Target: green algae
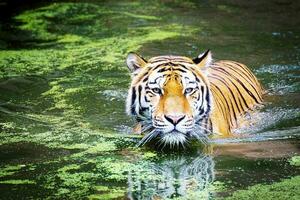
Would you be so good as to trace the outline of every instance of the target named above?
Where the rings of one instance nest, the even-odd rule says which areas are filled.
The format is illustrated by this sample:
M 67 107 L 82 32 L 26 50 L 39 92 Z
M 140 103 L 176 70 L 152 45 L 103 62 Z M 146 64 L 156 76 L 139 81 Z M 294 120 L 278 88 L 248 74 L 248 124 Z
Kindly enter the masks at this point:
M 152 159 L 158 156 L 156 152 L 147 152 L 143 154 L 143 158 L 146 159 Z
M 27 180 L 23 179 L 25 180 L 8 180 L 0 181 L 0 184 L 11 184 L 16 185 L 31 184 L 36 184 L 36 182 L 31 180 Z
M 93 37 L 99 29 L 103 30 L 102 23 L 100 28 L 97 23 L 92 26 L 83 22 L 83 29 L 90 30 L 94 33 L 88 34 L 80 31 L 73 27 L 74 21 L 86 21 L 96 18 L 92 15 L 81 18 L 77 15 L 75 20 L 73 13 L 89 10 L 99 16 L 98 20 L 110 19 L 115 20 L 114 16 L 124 15 L 129 17 L 129 19 L 142 17 L 143 20 L 159 20 L 158 17 L 118 12 L 105 11 L 105 8 L 94 4 L 70 3 L 61 3 L 25 12 L 15 18 L 23 23 L 19 28 L 23 31 L 30 31 L 35 40 L 41 40 L 50 47 L 37 50 L 0 51 L 0 76 L 6 77 L 29 74 L 48 76 L 60 76 L 55 79 L 47 83 L 51 87 L 42 93 L 42 97 L 52 101 L 52 106 L 46 109 L 47 111 L 57 110 L 61 110 L 66 117 L 71 116 L 81 116 L 87 108 L 81 105 L 90 105 L 90 102 L 78 102 L 77 99 L 93 94 L 95 95 L 100 86 L 105 86 L 114 85 L 115 79 L 110 80 L 106 77 L 104 80 L 101 76 L 90 75 L 90 71 L 95 71 L 99 72 L 117 70 L 122 71 L 126 70 L 124 66 L 120 67 L 119 63 L 123 63 L 124 58 L 129 51 L 136 51 L 144 44 L 150 42 L 159 41 L 180 36 L 184 31 L 184 35 L 189 35 L 193 29 L 185 30 L 188 27 L 177 24 L 170 24 L 157 26 L 149 22 L 149 25 L 136 27 L 121 34 L 107 37 Z M 63 20 L 63 25 L 72 24 L 67 33 L 58 28 L 50 31 L 48 27 L 56 27 L 54 22 Z M 72 17 L 64 18 L 72 12 Z M 56 48 L 55 44 L 60 44 L 62 47 Z
M 52 189 L 59 187 L 58 191 L 57 196 L 66 195 L 73 198 L 81 196 L 86 195 L 90 198 L 97 198 L 106 199 L 115 198 L 120 196 L 124 196 L 126 190 L 119 188 L 114 187 L 109 189 L 103 186 L 93 186 L 98 179 L 103 180 L 107 183 L 112 182 L 116 183 L 117 182 L 121 183 L 127 180 L 127 176 L 123 176 L 131 171 L 138 172 L 136 171 L 144 172 L 147 167 L 152 166 L 146 160 L 132 163 L 127 161 L 122 158 L 112 158 L 103 155 L 99 157 L 88 158 L 88 156 L 76 157 L 71 156 L 63 159 L 74 163 L 74 164 L 65 165 L 57 170 L 55 173 L 55 175 L 48 179 L 47 188 Z M 147 179 L 148 175 L 141 173 L 140 174 L 143 179 Z M 60 181 L 59 185 L 55 185 L 54 182 L 57 177 Z M 92 189 L 95 193 L 91 195 L 88 195 Z M 154 178 L 154 174 L 152 174 L 152 178 Z M 69 192 L 72 191 L 72 196 Z
M 102 141 L 102 142 L 98 140 L 98 141 L 96 144 L 92 145 L 85 145 L 84 148 L 85 150 L 78 153 L 73 154 L 72 157 L 75 158 L 79 158 L 83 156 L 91 155 L 96 154 L 104 154 L 104 153 L 113 151 L 117 150 L 117 149 L 116 145 L 114 141 Z M 69 149 L 74 149 L 73 145 L 69 145 L 71 146 L 64 146 L 64 148 Z M 76 149 L 78 149 L 78 145 L 75 144 Z M 82 145 L 79 146 L 82 147 Z
M 109 151 L 113 151 L 117 150 L 117 148 L 114 142 L 110 141 L 104 141 L 106 142 L 98 143 L 94 146 L 89 148 L 86 153 L 91 154 L 95 154 Z
M 152 16 L 146 15 L 136 14 L 128 12 L 123 12 L 119 13 L 119 14 L 128 16 L 140 19 L 149 20 L 160 20 L 160 18 L 156 16 Z
M 8 98 L 6 94 L 0 94 L 5 101 L 28 105 L 31 108 L 20 111 L 16 111 L 0 106 L 1 117 L 0 132 L 0 145 L 6 145 L 27 142 L 33 144 L 38 144 L 48 151 L 55 152 L 59 149 L 60 153 L 53 157 L 42 159 L 23 173 L 23 165 L 4 166 L 0 171 L 0 178 L 10 176 L 11 180 L 2 180 L 2 184 L 14 184 L 19 183 L 40 185 L 43 190 L 58 199 L 80 199 L 84 198 L 97 199 L 117 199 L 125 197 L 128 178 L 132 177 L 138 181 L 133 183 L 133 193 L 139 193 L 138 182 L 163 182 L 166 178 L 157 172 L 156 167 L 160 169 L 159 163 L 164 161 L 159 152 L 141 150 L 133 147 L 138 139 L 143 136 L 125 134 L 113 127 L 128 120 L 120 117 L 124 111 L 124 94 L 118 93 L 115 98 L 108 101 L 102 93 L 103 90 L 118 91 L 121 87 L 125 92 L 129 82 L 129 77 L 124 61 L 128 51 L 141 51 L 149 55 L 174 52 L 184 54 L 192 49 L 191 54 L 206 46 L 204 34 L 211 34 L 204 31 L 203 26 L 211 27 L 210 23 L 195 16 L 188 17 L 181 13 L 174 15 L 174 6 L 183 9 L 199 9 L 194 2 L 186 1 L 175 1 L 162 3 L 158 1 L 144 2 L 116 2 L 109 3 L 54 3 L 35 9 L 28 10 L 17 15 L 14 19 L 17 23 L 13 26 L 18 35 L 13 39 L 19 41 L 19 46 L 9 46 L 9 42 L 0 39 L 1 47 L 10 47 L 0 51 L 0 79 L 9 80 L 15 77 L 37 76 L 41 77 L 46 81 L 36 83 L 45 86 L 34 93 L 27 92 L 26 96 L 20 88 L 15 87 L 15 93 Z M 222 183 L 217 182 L 204 191 L 186 190 L 191 199 L 208 198 L 209 193 L 225 189 Z M 231 6 L 219 5 L 216 9 L 229 13 L 236 12 Z M 223 43 L 223 37 L 212 42 L 226 46 L 226 50 L 231 47 Z M 150 187 L 144 192 L 150 195 L 156 192 Z M 213 34 L 217 33 L 218 26 L 212 25 Z M 37 90 L 27 86 L 26 91 Z M 24 175 L 31 178 L 23 179 Z M 187 51 L 182 50 L 184 45 Z M 13 161 L 17 163 L 22 161 Z
M 179 24 L 163 24 L 158 26 L 150 21 L 161 20 L 154 16 L 121 11 L 111 11 L 111 8 L 90 3 L 55 3 L 48 6 L 32 10 L 27 11 L 15 17 L 15 19 L 22 23 L 18 28 L 22 31 L 30 32 L 30 34 L 25 34 L 28 40 L 41 40 L 40 44 L 47 45 L 38 50 L 31 50 L 31 49 L 3 51 L 0 52 L 0 76 L 5 77 L 25 75 L 30 74 L 48 76 L 58 76 L 57 78 L 48 82 L 50 88 L 42 93 L 43 98 L 53 101 L 52 107 L 45 109 L 49 111 L 56 110 L 62 110 L 66 116 L 80 115 L 87 109 L 81 105 L 90 105 L 86 102 L 78 102 L 74 100 L 97 92 L 99 85 L 108 86 L 114 83 L 115 79 L 110 82 L 108 78 L 103 79 L 94 75 L 90 76 L 90 71 L 99 71 L 97 72 L 117 70 L 126 71 L 125 67 L 119 67 L 128 51 L 136 51 L 144 44 L 150 42 L 159 41 L 180 36 L 183 31 L 185 35 L 190 34 L 192 29 L 185 31 L 187 27 Z M 123 20 L 130 22 L 134 18 L 146 20 L 145 26 L 134 27 L 130 30 L 113 32 L 109 26 L 109 37 L 97 37 L 100 29 L 102 34 L 106 29 L 102 22 L 108 19 L 118 23 L 119 16 L 123 16 Z M 82 15 L 79 14 L 88 10 L 91 15 Z M 76 23 L 80 23 L 81 27 L 77 27 Z M 62 22 L 57 25 L 57 21 Z
M 104 200 L 116 199 L 124 197 L 127 191 L 121 188 L 110 188 L 103 186 L 96 186 L 95 189 L 97 191 L 102 193 L 100 194 L 93 194 L 88 196 L 87 198 L 91 200 L 95 199 Z
M 36 50 L 0 51 L 0 76 L 5 77 L 33 74 L 58 77 L 46 83 L 51 87 L 41 93 L 41 97 L 52 103 L 46 108 L 44 113 L 38 114 L 31 113 L 27 114 L 22 113 L 22 118 L 26 118 L 30 122 L 34 122 L 30 129 L 24 130 L 17 134 L 12 128 L 2 135 L 1 144 L 5 144 L 21 142 L 32 142 L 42 144 L 51 148 L 80 149 L 85 149 L 85 151 L 74 154 L 73 157 L 78 157 L 90 154 L 96 154 L 116 149 L 114 142 L 102 142 L 98 139 L 99 145 L 78 143 L 78 139 L 83 140 L 91 140 L 96 134 L 109 138 L 119 138 L 119 134 L 110 133 L 105 135 L 102 130 L 96 131 L 90 129 L 90 123 L 82 120 L 82 116 L 89 108 L 85 106 L 93 104 L 85 101 L 86 97 L 97 93 L 100 87 L 113 85 L 116 79 L 109 80 L 107 77 L 103 78 L 90 75 L 90 71 L 102 72 L 115 70 L 126 71 L 125 67 L 118 67 L 121 59 L 123 60 L 127 52 L 137 50 L 146 42 L 159 41 L 178 36 L 185 28 L 179 24 L 155 25 L 151 22 L 160 20 L 158 17 L 142 14 L 108 10 L 104 7 L 87 3 L 58 3 L 37 9 L 27 11 L 14 18 L 23 24 L 19 28 L 20 30 L 30 32 L 30 40 L 34 39 L 44 41 L 38 45 L 43 49 Z M 150 21 L 148 25 L 134 28 L 127 33 L 114 34 L 107 37 L 98 36 L 98 30 L 103 31 L 107 30 L 101 20 L 110 19 L 117 21 L 120 15 L 129 20 L 136 18 Z M 45 131 L 32 133 L 32 129 L 46 129 Z M 90 15 L 79 15 L 86 10 L 89 10 Z M 84 24 L 78 30 L 75 24 Z M 58 21 L 62 20 L 63 24 L 54 25 Z M 14 124 L 15 127 L 20 127 L 20 124 Z M 124 143 L 127 138 L 122 136 Z M 48 114 L 55 111 L 54 115 Z M 51 130 L 46 130 L 48 126 Z M 97 106 L 101 109 L 101 105 Z
M 23 132 L 28 130 L 24 127 L 22 127 L 18 126 L 15 122 L 2 122 L 4 123 L 0 123 L 0 128 L 1 132 L 12 132 L 19 131 L 17 132 L 23 131 Z
M 28 75 L 32 74 L 39 75 L 44 75 L 49 73 L 56 69 L 59 64 L 62 63 L 66 52 L 57 51 L 49 49 L 50 50 L 31 50 L 13 51 L 15 50 L 0 51 L 0 78 L 17 76 L 22 75 Z
M 290 165 L 291 165 L 299 167 L 300 165 L 300 156 L 293 156 L 289 161 Z
M 15 69 L 23 69 L 26 73 L 30 69 L 22 68 L 25 62 L 31 68 L 35 69 L 35 64 L 40 63 L 43 68 L 38 65 L 36 68 L 42 70 L 49 67 L 55 70 L 51 65 L 55 64 L 62 69 L 68 66 L 76 64 L 82 65 L 95 64 L 100 61 L 103 62 L 115 63 L 130 51 L 137 50 L 144 43 L 152 41 L 158 41 L 178 36 L 183 34 L 188 35 L 193 30 L 192 27 L 183 26 L 179 24 L 167 24 L 156 26 L 150 23 L 146 26 L 135 27 L 131 30 L 122 32 L 118 31 L 119 35 L 102 38 L 93 37 L 89 34 L 80 33 L 76 26 L 72 26 L 68 29 L 71 33 L 64 32 L 58 27 L 69 23 L 74 24 L 74 17 L 79 18 L 74 13 L 80 14 L 83 10 L 88 10 L 100 16 L 96 19 L 99 21 L 107 19 L 112 19 L 116 21 L 113 16 L 125 16 L 122 20 L 126 20 L 126 16 L 145 19 L 150 21 L 154 19 L 159 20 L 154 16 L 146 16 L 124 12 L 105 12 L 103 7 L 94 4 L 80 3 L 60 3 L 34 10 L 28 11 L 15 18 L 24 24 L 19 28 L 22 30 L 30 31 L 35 38 L 47 41 L 55 39 L 57 43 L 65 43 L 63 46 L 69 50 L 60 49 L 46 50 L 48 49 L 35 50 L 13 51 L 2 51 L 0 56 L 7 59 L 0 59 L 7 62 L 0 64 L 5 72 L 7 69 L 3 67 L 13 65 Z M 92 25 L 83 23 L 81 27 L 97 33 L 100 28 L 102 33 L 104 26 L 98 27 L 97 23 Z M 57 27 L 53 24 L 57 21 L 66 23 L 58 26 L 57 30 L 49 30 L 47 27 Z M 78 21 L 88 21 L 86 18 L 94 19 L 94 17 L 84 15 L 85 18 L 80 18 Z M 21 61 L 14 58 L 25 59 Z M 42 56 L 47 52 L 48 56 Z M 85 58 L 90 57 L 88 62 Z M 78 42 L 82 42 L 79 47 Z M 72 13 L 71 18 L 68 16 Z M 64 17 L 67 15 L 67 19 Z M 19 66 L 16 66 L 19 62 Z M 7 58 L 8 56 L 12 58 Z
M 82 166 L 83 165 L 75 164 L 71 164 L 63 166 L 56 171 L 55 175 L 51 176 L 47 181 L 46 188 L 51 189 L 57 189 L 57 193 L 56 196 L 60 197 L 65 195 L 66 196 L 73 197 L 73 198 L 77 197 L 82 196 L 88 192 L 91 188 L 91 181 L 97 178 L 97 174 L 90 172 L 85 172 L 80 170 Z M 55 184 L 57 178 L 60 182 L 59 185 Z
M 295 176 L 290 179 L 286 179 L 280 182 L 271 184 L 272 185 L 264 185 L 260 184 L 252 186 L 245 190 L 241 190 L 234 192 L 232 196 L 223 199 L 230 200 L 251 200 L 249 199 L 266 200 L 276 199 L 280 200 L 291 199 L 295 200 L 300 198 L 300 193 L 299 189 L 300 185 L 300 176 Z
M 7 166 L 1 167 L 0 170 L 0 177 L 3 177 L 12 175 L 19 171 L 21 168 L 25 167 L 24 165 L 20 165 L 14 166 L 9 165 Z
M 101 175 L 103 180 L 120 182 L 128 180 L 126 176 L 123 176 L 134 167 L 134 169 L 137 167 L 130 163 L 125 161 L 126 160 L 118 160 L 114 158 L 102 158 L 100 163 L 96 163 L 96 169 L 102 170 L 105 173 Z
M 219 181 L 214 181 L 210 186 L 210 190 L 216 192 L 221 192 L 226 191 L 227 187 L 226 188 L 226 183 Z

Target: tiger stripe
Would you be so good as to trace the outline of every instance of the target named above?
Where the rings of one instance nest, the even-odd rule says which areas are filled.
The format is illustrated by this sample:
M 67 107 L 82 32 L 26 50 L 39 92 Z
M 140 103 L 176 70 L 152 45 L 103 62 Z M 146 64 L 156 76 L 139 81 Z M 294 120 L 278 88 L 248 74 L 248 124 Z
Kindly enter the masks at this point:
M 147 61 L 135 54 L 127 56 L 127 65 L 133 71 L 132 82 L 129 91 L 127 101 L 127 109 L 128 113 L 135 116 L 139 119 L 143 119 L 145 124 L 155 124 L 159 128 L 165 127 L 166 119 L 170 120 L 164 112 L 164 110 L 175 111 L 182 108 L 179 102 L 185 102 L 189 101 L 188 105 L 193 111 L 193 120 L 198 124 L 205 134 L 216 133 L 226 136 L 232 133 L 233 129 L 237 128 L 239 119 L 249 111 L 253 110 L 255 106 L 262 103 L 263 88 L 255 76 L 248 67 L 235 61 L 224 60 L 212 62 L 209 50 L 194 60 L 181 56 L 159 56 L 151 58 Z M 178 93 L 179 88 L 193 87 L 188 94 L 183 91 L 182 94 Z M 178 102 L 173 102 L 167 98 L 178 99 Z M 191 119 L 185 121 L 188 125 Z M 160 135 L 155 131 L 155 136 Z M 157 87 L 156 92 L 152 88 Z M 153 98 L 156 99 L 155 104 Z M 168 102 L 171 103 L 168 107 Z

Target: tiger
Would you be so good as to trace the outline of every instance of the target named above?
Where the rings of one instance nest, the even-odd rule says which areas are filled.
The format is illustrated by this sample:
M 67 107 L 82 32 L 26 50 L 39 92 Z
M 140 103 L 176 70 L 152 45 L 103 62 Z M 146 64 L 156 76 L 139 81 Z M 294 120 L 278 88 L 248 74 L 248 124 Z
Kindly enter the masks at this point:
M 235 61 L 225 60 L 213 61 L 211 50 L 208 50 L 193 59 L 188 57 L 171 55 L 153 57 L 147 60 L 136 53 L 130 52 L 126 59 L 127 66 L 131 73 L 131 81 L 126 102 L 126 110 L 129 115 L 134 117 L 137 122 L 136 131 L 145 135 L 140 141 L 138 145 L 143 145 L 154 139 L 158 139 L 162 143 L 172 145 L 185 145 L 185 143 L 193 139 L 203 142 L 207 141 L 211 136 L 216 136 L 227 137 L 232 135 L 233 130 L 239 127 L 238 121 L 263 102 L 263 89 L 259 81 L 247 66 Z

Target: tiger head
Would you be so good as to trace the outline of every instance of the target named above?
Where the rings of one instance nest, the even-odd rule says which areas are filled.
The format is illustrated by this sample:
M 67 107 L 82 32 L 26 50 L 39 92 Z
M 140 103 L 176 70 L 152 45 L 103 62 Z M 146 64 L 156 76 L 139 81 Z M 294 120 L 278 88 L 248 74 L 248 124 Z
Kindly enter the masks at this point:
M 189 138 L 203 139 L 208 134 L 199 126 L 199 122 L 206 118 L 211 110 L 211 95 L 208 82 L 205 75 L 205 68 L 210 64 L 212 60 L 210 51 L 209 50 L 204 53 L 199 55 L 196 59 L 192 59 L 181 56 L 160 56 L 151 58 L 148 61 L 134 53 L 129 53 L 126 62 L 128 67 L 132 74 L 132 82 L 128 93 L 127 102 L 127 113 L 134 116 L 142 125 L 142 131 L 150 131 L 141 141 L 140 144 L 144 144 L 154 138 L 160 138 L 160 141 L 167 144 L 184 144 Z

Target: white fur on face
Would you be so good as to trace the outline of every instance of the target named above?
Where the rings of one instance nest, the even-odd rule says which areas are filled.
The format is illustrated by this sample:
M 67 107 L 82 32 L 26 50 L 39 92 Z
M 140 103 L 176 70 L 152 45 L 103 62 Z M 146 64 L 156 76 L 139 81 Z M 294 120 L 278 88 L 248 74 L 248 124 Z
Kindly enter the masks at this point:
M 169 144 L 171 146 L 175 146 L 184 145 L 187 139 L 185 135 L 182 133 L 177 131 L 173 131 L 173 132 L 163 134 L 163 136 L 161 138 L 161 142 L 165 144 Z

